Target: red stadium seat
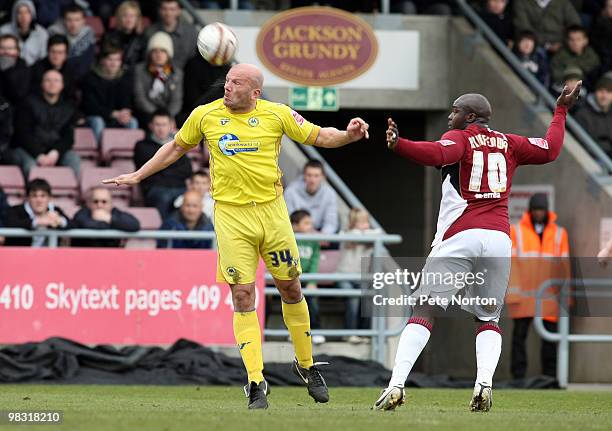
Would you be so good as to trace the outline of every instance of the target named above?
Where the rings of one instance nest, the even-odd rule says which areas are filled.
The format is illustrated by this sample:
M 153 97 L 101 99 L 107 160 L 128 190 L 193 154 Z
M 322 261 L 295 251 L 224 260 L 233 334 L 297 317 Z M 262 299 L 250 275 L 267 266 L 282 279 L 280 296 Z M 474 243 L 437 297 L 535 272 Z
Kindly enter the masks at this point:
M 66 215 L 71 220 L 78 211 L 82 207 L 75 202 L 75 201 L 68 198 L 57 198 L 53 197 L 52 201 L 55 206 L 60 208 Z
M 133 160 L 127 159 L 116 159 L 112 161 L 111 162 L 110 166 L 117 169 L 121 170 L 124 173 L 129 173 L 135 171 L 135 166 Z
M 65 197 L 75 201 L 79 195 L 79 189 L 77 180 L 73 170 L 68 167 L 59 166 L 47 167 L 43 167 L 35 166 L 30 171 L 28 181 L 37 178 L 42 178 L 48 181 L 51 186 L 52 194 L 55 197 Z
M 93 30 L 95 35 L 96 41 L 96 43 L 100 41 L 105 31 L 103 22 L 102 21 L 100 17 L 94 16 L 86 16 L 86 24 L 90 26 Z
M 113 198 L 114 204 L 118 206 L 118 201 L 122 200 L 129 204 L 132 187 L 124 186 L 119 187 L 113 184 L 105 185 L 102 184 L 102 180 L 105 179 L 115 177 L 122 174 L 123 172 L 113 167 L 81 167 L 81 195 L 85 196 L 86 192 L 92 187 L 97 186 L 107 187 L 111 192 Z
M 74 143 L 73 150 L 81 157 L 81 161 L 83 162 L 91 160 L 96 164 L 99 157 L 99 152 L 94 134 L 90 128 L 83 127 L 75 128 L 74 137 Z
M 109 162 L 114 159 L 133 159 L 134 147 L 137 141 L 144 139 L 145 135 L 144 131 L 140 129 L 107 128 L 102 132 L 101 143 L 101 151 L 102 161 Z
M 162 221 L 159 213 L 156 208 L 144 207 L 131 207 L 123 209 L 130 213 L 139 220 L 141 226 L 141 230 L 156 230 L 161 227 Z M 152 249 L 156 248 L 156 239 L 146 239 L 130 238 L 126 243 L 125 248 L 141 248 Z
M 25 196 L 25 183 L 21 169 L 17 166 L 0 166 L 0 185 L 7 196 L 9 203 L 13 204 L 16 202 L 20 203 Z
M 319 273 L 332 273 L 336 272 L 338 264 L 340 260 L 340 256 L 341 252 L 338 250 L 323 250 L 320 255 L 319 268 Z M 335 282 L 319 282 L 316 284 L 323 285 L 333 285 Z

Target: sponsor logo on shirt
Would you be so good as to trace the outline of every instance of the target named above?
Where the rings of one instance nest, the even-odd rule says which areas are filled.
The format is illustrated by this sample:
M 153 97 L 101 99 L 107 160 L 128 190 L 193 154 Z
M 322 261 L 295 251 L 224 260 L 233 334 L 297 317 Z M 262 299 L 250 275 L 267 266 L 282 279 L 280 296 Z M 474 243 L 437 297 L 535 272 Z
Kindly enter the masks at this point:
M 440 140 L 436 142 L 440 143 L 443 146 L 447 146 L 454 145 L 457 143 L 451 140 L 443 139 L 445 140 Z
M 220 124 L 223 126 L 229 123 L 230 119 L 228 118 L 223 118 L 221 119 L 220 120 Z
M 528 138 L 529 143 L 538 147 L 548 150 L 549 148 L 548 142 L 544 139 L 540 138 Z
M 302 126 L 305 120 L 300 114 L 293 110 L 291 110 L 292 115 L 296 122 L 299 126 Z
M 233 156 L 238 153 L 251 152 L 255 152 L 259 150 L 259 142 L 241 142 L 237 136 L 233 134 L 225 134 L 219 139 L 218 144 L 219 148 L 223 154 L 229 156 Z
M 489 193 L 479 193 L 475 194 L 475 198 L 478 199 L 497 199 L 501 198 L 501 194 L 498 192 L 491 192 Z

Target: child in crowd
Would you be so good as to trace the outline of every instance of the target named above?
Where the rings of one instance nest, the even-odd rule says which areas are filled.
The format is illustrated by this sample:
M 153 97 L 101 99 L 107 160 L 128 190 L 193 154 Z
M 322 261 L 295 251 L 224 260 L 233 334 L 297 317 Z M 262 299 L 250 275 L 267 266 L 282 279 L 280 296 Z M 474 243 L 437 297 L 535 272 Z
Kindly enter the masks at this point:
M 339 263 L 337 268 L 337 272 L 344 273 L 362 273 L 362 258 L 371 258 L 373 254 L 373 243 L 344 242 L 341 247 L 341 254 Z M 349 214 L 349 224 L 347 233 L 356 234 L 372 234 L 381 233 L 381 229 L 373 229 L 370 224 L 369 215 L 366 210 L 357 208 L 352 208 Z M 360 298 L 350 298 L 348 300 L 345 317 L 345 328 L 350 329 L 356 329 L 360 327 L 359 320 Z M 341 281 L 337 285 L 343 289 L 358 289 L 362 286 L 357 282 Z M 353 343 L 360 343 L 368 340 L 357 336 L 351 336 L 347 340 Z M 365 328 L 367 325 L 360 325 Z

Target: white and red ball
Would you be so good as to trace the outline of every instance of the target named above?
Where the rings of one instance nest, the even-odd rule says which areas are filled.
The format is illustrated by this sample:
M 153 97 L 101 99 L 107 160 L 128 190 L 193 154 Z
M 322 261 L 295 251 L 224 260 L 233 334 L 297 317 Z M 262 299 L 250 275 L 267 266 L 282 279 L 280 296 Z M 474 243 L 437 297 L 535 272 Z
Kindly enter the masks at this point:
M 233 59 L 238 43 L 235 33 L 226 25 L 218 22 L 214 22 L 203 27 L 200 31 L 197 38 L 197 46 L 199 51 L 203 58 L 213 65 L 220 66 L 228 63 Z

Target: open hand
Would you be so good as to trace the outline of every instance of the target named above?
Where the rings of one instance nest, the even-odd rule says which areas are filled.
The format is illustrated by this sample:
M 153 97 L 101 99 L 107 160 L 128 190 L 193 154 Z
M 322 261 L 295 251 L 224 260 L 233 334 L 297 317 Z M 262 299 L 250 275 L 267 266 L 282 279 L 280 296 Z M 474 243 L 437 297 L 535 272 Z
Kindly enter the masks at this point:
M 363 138 L 368 139 L 369 137 L 368 128 L 369 130 L 369 125 L 361 118 L 357 117 L 350 120 L 346 130 L 349 137 L 353 142 L 359 140 Z
M 388 128 L 386 132 L 386 137 L 388 148 L 392 150 L 395 148 L 399 139 L 399 133 L 397 125 L 392 119 L 393 118 L 388 118 Z
M 578 81 L 574 89 L 570 92 L 569 86 L 564 86 L 561 94 L 557 100 L 557 106 L 564 106 L 570 109 L 578 100 L 580 96 L 580 92 L 582 87 L 582 81 Z
M 113 178 L 101 180 L 103 184 L 116 184 L 117 186 L 124 185 L 134 185 L 139 183 L 140 181 L 139 175 L 135 172 L 132 173 L 124 174 Z

